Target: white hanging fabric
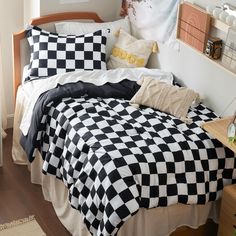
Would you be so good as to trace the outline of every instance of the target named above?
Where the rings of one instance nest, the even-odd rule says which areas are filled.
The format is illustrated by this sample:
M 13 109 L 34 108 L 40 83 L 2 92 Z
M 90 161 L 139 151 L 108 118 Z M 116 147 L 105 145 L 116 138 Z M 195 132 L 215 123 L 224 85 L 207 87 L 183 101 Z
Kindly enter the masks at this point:
M 2 60 L 1 47 L 0 49 L 0 116 L 1 114 L 0 121 L 1 121 L 0 124 L 1 125 L 0 127 L 2 132 L 1 132 L 3 139 L 6 135 L 6 134 L 4 130 L 7 128 L 7 115 L 5 99 L 4 84 L 3 77 L 2 64 Z
M 178 6 L 181 1 L 179 0 L 127 0 L 128 14 L 132 24 L 137 28 L 139 35 L 146 39 L 151 39 L 161 43 L 166 44 L 170 47 L 178 49 L 178 44 L 176 40 L 175 41 L 176 35 L 176 30 L 177 18 Z

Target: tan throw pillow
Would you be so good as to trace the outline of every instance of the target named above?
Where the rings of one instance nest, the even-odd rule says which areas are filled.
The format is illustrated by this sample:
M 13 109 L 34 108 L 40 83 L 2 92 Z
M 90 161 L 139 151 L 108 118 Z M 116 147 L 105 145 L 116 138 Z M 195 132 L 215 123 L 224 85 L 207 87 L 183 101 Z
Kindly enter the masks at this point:
M 126 68 L 145 67 L 148 61 L 149 57 L 152 52 L 157 50 L 157 46 L 156 42 L 151 40 L 137 39 L 122 29 L 120 29 L 118 39 L 113 49 L 107 65 L 108 69 L 122 68 Z
M 130 103 L 133 104 L 143 105 L 151 107 L 170 114 L 180 119 L 185 122 L 190 120 L 186 116 L 191 105 L 195 102 L 200 103 L 200 98 L 199 94 L 192 90 L 184 87 L 180 87 L 171 85 L 159 80 L 149 77 L 145 77 L 138 81 L 138 83 L 141 87 L 131 100 Z

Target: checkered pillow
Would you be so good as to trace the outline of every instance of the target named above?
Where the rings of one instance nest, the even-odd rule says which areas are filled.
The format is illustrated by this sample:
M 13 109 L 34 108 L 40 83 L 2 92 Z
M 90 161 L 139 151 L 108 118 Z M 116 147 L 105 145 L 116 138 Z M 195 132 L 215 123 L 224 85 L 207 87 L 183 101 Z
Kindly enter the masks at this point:
M 105 53 L 106 40 L 106 36 L 107 30 L 100 30 L 93 33 L 86 34 L 77 36 L 75 35 L 62 35 L 48 32 L 39 28 L 35 26 L 31 26 L 27 31 L 26 35 L 31 48 L 31 55 L 29 69 L 29 76 L 26 80 L 31 80 L 40 77 L 45 77 L 52 76 L 58 74 L 78 70 L 76 69 L 91 70 L 106 70 Z

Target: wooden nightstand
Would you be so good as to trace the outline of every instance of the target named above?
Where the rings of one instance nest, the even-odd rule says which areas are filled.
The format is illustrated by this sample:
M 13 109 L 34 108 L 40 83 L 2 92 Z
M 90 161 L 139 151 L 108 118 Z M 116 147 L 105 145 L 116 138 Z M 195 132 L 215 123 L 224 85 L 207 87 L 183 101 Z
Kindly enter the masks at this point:
M 230 185 L 225 187 L 224 187 L 223 191 L 219 223 L 218 232 L 218 236 L 232 236 L 236 235 L 234 234 L 236 227 L 236 185 Z M 207 122 L 202 125 L 203 128 L 217 139 L 223 144 L 233 151 L 235 154 L 236 152 L 236 143 L 230 143 L 228 140 L 227 133 L 227 129 L 229 124 L 232 120 L 232 116 L 227 118 L 220 119 L 213 121 Z
M 221 206 L 219 223 L 218 232 L 218 236 L 234 236 L 235 234 L 234 235 L 236 228 L 236 185 L 231 185 L 224 187 L 222 198 Z
M 232 120 L 232 117 L 228 117 L 226 118 L 220 119 L 204 123 L 202 126 L 205 130 L 217 139 L 223 144 L 233 151 L 235 154 L 236 152 L 236 143 L 230 143 L 228 140 L 227 133 L 227 129 L 229 124 Z

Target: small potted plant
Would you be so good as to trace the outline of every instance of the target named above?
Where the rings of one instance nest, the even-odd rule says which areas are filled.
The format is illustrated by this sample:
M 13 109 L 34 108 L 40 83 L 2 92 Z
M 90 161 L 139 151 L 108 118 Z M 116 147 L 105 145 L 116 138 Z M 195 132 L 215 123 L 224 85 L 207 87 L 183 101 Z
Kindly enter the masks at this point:
M 231 144 L 235 142 L 236 142 L 236 136 L 232 137 L 229 137 L 228 139 Z

